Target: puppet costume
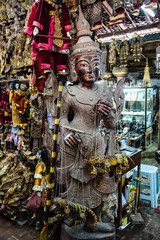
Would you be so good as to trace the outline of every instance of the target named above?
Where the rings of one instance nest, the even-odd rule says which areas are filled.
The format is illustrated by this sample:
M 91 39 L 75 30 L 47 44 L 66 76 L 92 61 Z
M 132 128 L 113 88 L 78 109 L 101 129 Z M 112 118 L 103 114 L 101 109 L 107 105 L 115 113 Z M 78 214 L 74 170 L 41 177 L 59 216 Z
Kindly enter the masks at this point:
M 0 123 L 9 124 L 13 123 L 12 122 L 11 117 L 11 112 L 9 102 L 9 94 L 6 90 L 2 90 L 1 92 L 0 101 Z
M 133 39 L 131 41 L 131 52 L 133 53 L 133 57 L 135 62 L 140 62 L 140 60 L 142 56 L 142 44 L 143 46 L 142 38 L 136 33 L 135 32 Z
M 33 35 L 33 23 L 35 16 L 36 12 L 39 2 L 34 2 L 32 6 L 32 7 L 28 20 L 27 25 L 25 31 L 25 33 L 31 36 Z
M 20 125 L 20 121 L 17 111 L 16 107 L 16 103 L 13 101 L 16 101 L 12 99 L 14 99 L 14 95 L 15 96 L 17 96 L 18 92 L 17 94 L 17 91 L 11 90 L 10 93 L 9 98 L 9 102 L 12 106 L 12 121 L 14 126 Z M 15 97 L 15 99 L 17 98 Z
M 22 127 L 27 126 L 28 119 L 30 114 L 30 102 L 29 100 L 30 92 L 29 90 L 22 92 L 24 91 L 18 90 L 20 91 L 16 91 L 14 95 L 13 100 L 14 103 L 16 108 L 15 109 L 18 114 L 20 122 L 19 124 L 18 123 L 14 125 L 21 125 L 20 126 Z
M 35 3 L 32 8 L 28 21 L 27 26 L 25 33 L 32 35 L 34 26 L 40 30 L 40 34 L 47 36 L 67 37 L 66 31 L 71 30 L 71 26 L 69 12 L 66 4 L 62 4 L 62 13 L 58 12 L 57 6 L 61 8 L 61 5 L 56 5 L 51 1 L 40 0 L 38 4 Z M 41 60 L 41 69 L 50 69 L 51 67 L 50 56 L 50 52 L 59 51 L 55 54 L 56 64 L 56 69 L 57 71 L 66 69 L 66 54 L 60 54 L 71 47 L 71 42 L 67 40 L 49 38 L 47 37 L 41 37 L 35 36 L 32 43 L 32 56 L 37 56 L 35 49 L 41 50 L 40 58 Z
M 46 170 L 46 166 L 44 162 L 40 159 L 39 159 L 37 164 L 35 168 L 34 181 L 33 191 L 31 196 L 27 204 L 27 209 L 28 207 L 31 211 L 36 212 L 40 208 L 41 204 L 41 193 L 43 189 L 43 184 L 42 180 L 45 174 Z
M 42 179 L 42 175 L 45 173 L 46 169 L 46 167 L 44 163 L 42 163 L 44 162 L 40 160 L 36 166 L 34 177 L 35 181 L 33 188 L 33 190 L 38 191 L 42 191 L 43 187 L 41 184 Z
M 30 143 L 31 149 L 37 149 L 37 152 L 41 145 L 41 139 L 42 131 L 43 115 L 43 102 L 42 97 L 35 94 L 36 95 L 31 95 L 30 99 L 31 103 L 31 122 L 30 137 L 31 135 Z
M 11 112 L 9 102 L 9 92 L 8 92 L 4 90 L 1 94 L 2 94 L 2 101 L 4 112 L 4 123 L 6 124 L 10 124 L 12 123 L 11 116 Z
M 117 61 L 116 57 L 118 48 L 117 49 L 117 45 L 115 39 L 112 38 L 110 42 L 109 48 L 109 52 L 108 61 L 111 67 L 112 68 L 115 64 L 116 66 L 116 61 Z
M 1 209 L 10 217 L 16 217 L 18 210 L 22 208 L 24 204 L 31 192 L 33 184 L 33 173 L 30 172 L 22 163 L 19 158 L 17 154 L 11 153 L 7 153 L 1 158 L 0 171 L 0 176 L 1 180 L 0 185 L 0 191 Z
M 126 38 L 122 38 L 122 39 L 119 46 L 119 53 L 120 65 L 123 66 L 127 66 L 127 58 L 129 54 L 129 46 L 128 42 L 124 39 Z

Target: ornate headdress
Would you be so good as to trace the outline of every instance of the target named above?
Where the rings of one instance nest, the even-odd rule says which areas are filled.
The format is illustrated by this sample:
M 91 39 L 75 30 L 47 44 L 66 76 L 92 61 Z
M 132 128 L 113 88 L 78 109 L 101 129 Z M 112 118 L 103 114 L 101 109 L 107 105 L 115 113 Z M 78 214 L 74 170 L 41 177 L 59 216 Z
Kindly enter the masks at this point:
M 92 33 L 90 30 L 90 26 L 86 19 L 85 19 L 80 6 L 79 7 L 79 15 L 76 27 L 78 41 L 77 42 L 72 48 L 72 52 L 71 55 L 73 59 L 83 54 L 96 54 L 96 55 L 101 53 L 101 51 L 97 42 L 95 42 L 91 39 Z

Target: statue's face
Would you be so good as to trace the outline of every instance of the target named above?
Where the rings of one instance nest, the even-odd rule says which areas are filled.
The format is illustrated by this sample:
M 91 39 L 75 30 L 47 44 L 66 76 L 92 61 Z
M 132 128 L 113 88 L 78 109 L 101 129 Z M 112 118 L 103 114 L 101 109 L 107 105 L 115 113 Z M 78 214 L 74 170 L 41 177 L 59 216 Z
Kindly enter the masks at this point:
M 100 56 L 98 56 L 93 54 L 91 55 L 85 55 L 81 56 L 76 59 L 76 72 L 79 80 L 83 85 L 88 84 L 93 84 L 98 78 L 100 74 Z

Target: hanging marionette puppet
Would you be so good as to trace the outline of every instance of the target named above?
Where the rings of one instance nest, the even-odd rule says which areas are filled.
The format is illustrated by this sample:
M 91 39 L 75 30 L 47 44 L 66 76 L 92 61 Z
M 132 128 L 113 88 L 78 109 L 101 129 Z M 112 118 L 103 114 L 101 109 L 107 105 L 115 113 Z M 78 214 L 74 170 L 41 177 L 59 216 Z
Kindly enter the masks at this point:
M 13 98 L 13 103 L 14 103 L 16 108 L 14 109 L 18 115 L 19 119 L 19 120 L 16 125 L 18 125 L 23 128 L 23 127 L 25 128 L 28 124 L 28 120 L 30 116 L 30 102 L 29 98 L 30 96 L 30 92 L 28 84 L 29 83 L 23 82 L 19 84 L 21 85 L 17 91 L 15 91 Z
M 108 59 L 109 57 L 108 61 L 110 65 L 111 70 L 112 68 L 112 67 L 116 65 L 117 60 L 116 55 L 117 55 L 118 47 L 114 38 L 112 38 L 110 42 L 109 49 L 109 55 Z
M 131 52 L 133 52 L 133 57 L 135 62 L 140 62 L 140 60 L 142 56 L 142 47 L 143 43 L 142 42 L 142 38 L 136 33 L 134 33 L 134 36 L 132 40 L 131 41 Z
M 126 37 L 123 37 L 120 43 L 119 48 L 119 54 L 120 66 L 127 66 L 127 59 L 129 52 L 129 45 L 126 39 L 124 38 Z
M 36 155 L 38 160 L 35 169 L 34 180 L 35 178 L 33 189 L 32 195 L 31 195 L 27 204 L 26 207 L 32 211 L 34 213 L 35 213 L 32 218 L 35 218 L 36 223 L 35 224 L 36 229 L 39 230 L 39 229 L 42 225 L 43 219 L 43 213 L 44 215 L 42 204 L 42 195 L 44 188 L 44 184 L 46 181 L 46 176 L 47 171 L 46 168 L 48 160 L 47 156 L 47 152 L 45 148 L 39 150 Z
M 27 27 L 25 32 L 31 36 L 33 32 L 34 38 L 32 44 L 32 53 L 33 59 L 35 66 L 36 71 L 36 76 L 39 75 L 38 78 L 39 79 L 45 78 L 48 73 L 50 73 L 51 68 L 59 74 L 66 74 L 66 65 L 68 50 L 71 46 L 70 40 L 65 40 L 61 38 L 70 36 L 71 25 L 70 20 L 69 12 L 66 3 L 59 2 L 52 0 L 40 0 L 38 4 L 34 4 L 28 22 Z M 39 37 L 38 34 L 45 35 Z M 51 35 L 51 38 L 47 37 Z M 42 91 L 44 87 L 44 83 L 42 89 Z

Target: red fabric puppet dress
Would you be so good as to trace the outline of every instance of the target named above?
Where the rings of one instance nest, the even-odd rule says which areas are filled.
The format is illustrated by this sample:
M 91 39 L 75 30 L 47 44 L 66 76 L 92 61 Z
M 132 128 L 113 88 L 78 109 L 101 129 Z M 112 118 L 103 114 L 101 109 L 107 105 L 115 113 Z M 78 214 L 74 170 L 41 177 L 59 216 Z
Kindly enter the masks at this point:
M 39 34 L 47 36 L 63 37 L 67 37 L 67 31 L 71 30 L 71 25 L 69 13 L 66 3 L 60 4 L 55 4 L 54 2 L 46 0 L 41 0 L 37 3 L 39 4 L 35 3 L 32 7 L 32 9 L 28 20 L 27 27 L 25 31 L 27 34 L 31 35 L 35 26 L 40 30 Z M 42 74 L 43 70 L 48 70 L 51 68 L 57 71 L 61 71 L 66 69 L 67 54 L 67 50 L 72 46 L 70 40 L 54 39 L 52 38 L 35 36 L 32 42 L 32 55 L 34 58 L 37 67 Z M 52 61 L 56 65 L 56 69 L 52 64 Z

